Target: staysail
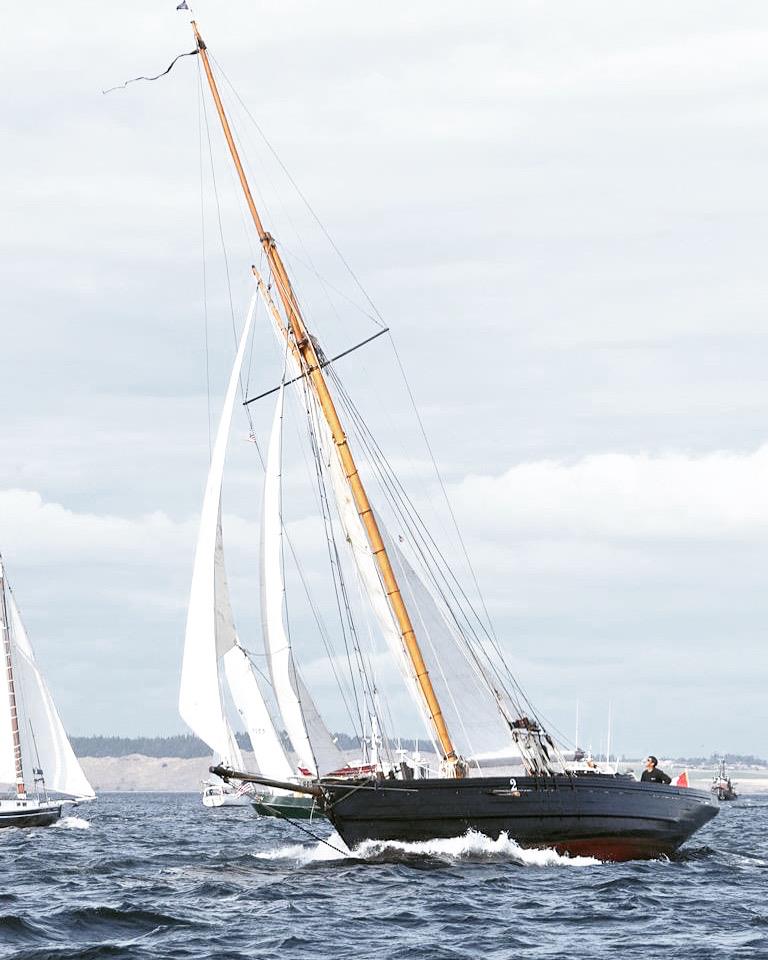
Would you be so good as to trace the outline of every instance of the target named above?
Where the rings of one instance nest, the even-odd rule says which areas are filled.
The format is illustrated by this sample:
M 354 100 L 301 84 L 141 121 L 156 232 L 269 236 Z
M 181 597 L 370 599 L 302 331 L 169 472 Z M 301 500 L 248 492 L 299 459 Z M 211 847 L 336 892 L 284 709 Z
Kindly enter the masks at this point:
M 255 771 L 274 779 L 288 780 L 296 774 L 287 756 L 259 687 L 252 664 L 246 651 L 237 642 L 223 658 L 227 682 L 235 705 L 242 719 L 252 745 L 255 757 Z
M 192 730 L 206 743 L 225 765 L 242 769 L 242 759 L 226 718 L 219 677 L 219 661 L 235 644 L 236 636 L 225 574 L 221 530 L 221 493 L 226 452 L 239 379 L 256 305 L 255 294 L 251 301 L 230 377 L 213 449 L 200 521 L 194 564 L 186 628 L 179 703 L 179 713 Z
M 272 683 L 279 708 L 294 750 L 302 767 L 320 776 L 347 766 L 344 756 L 334 742 L 297 670 L 283 616 L 284 593 L 282 539 L 281 470 L 282 422 L 284 390 L 280 387 L 266 459 L 261 539 L 261 603 L 263 634 Z

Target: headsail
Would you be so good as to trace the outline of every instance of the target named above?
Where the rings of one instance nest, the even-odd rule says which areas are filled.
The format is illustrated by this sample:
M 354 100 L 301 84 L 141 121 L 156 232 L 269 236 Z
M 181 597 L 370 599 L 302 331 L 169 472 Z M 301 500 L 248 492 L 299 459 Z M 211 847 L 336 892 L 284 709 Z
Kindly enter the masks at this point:
M 41 769 L 46 789 L 84 799 L 93 799 L 95 794 L 74 753 L 45 680 L 36 662 L 33 650 L 13 596 L 9 589 L 7 595 L 14 655 L 14 672 L 25 778 L 28 788 L 34 783 L 34 768 Z
M 225 459 L 238 383 L 256 305 L 255 295 L 251 300 L 227 390 L 213 450 L 199 526 L 187 619 L 179 703 L 180 714 L 193 731 L 208 744 L 224 765 L 234 766 L 242 759 L 234 754 L 233 738 L 227 722 L 221 692 L 218 661 L 235 643 L 235 633 L 224 569 L 221 535 L 221 494 Z
M 267 452 L 261 534 L 261 602 L 263 634 L 274 691 L 290 740 L 302 766 L 320 776 L 346 765 L 345 758 L 334 742 L 297 670 L 283 616 L 284 592 L 282 545 L 281 467 L 282 423 L 284 389 L 280 388 Z
M 274 779 L 289 780 L 296 772 L 291 765 L 261 693 L 248 653 L 237 643 L 223 658 L 228 685 L 235 705 L 243 721 L 251 742 L 256 760 L 255 771 Z

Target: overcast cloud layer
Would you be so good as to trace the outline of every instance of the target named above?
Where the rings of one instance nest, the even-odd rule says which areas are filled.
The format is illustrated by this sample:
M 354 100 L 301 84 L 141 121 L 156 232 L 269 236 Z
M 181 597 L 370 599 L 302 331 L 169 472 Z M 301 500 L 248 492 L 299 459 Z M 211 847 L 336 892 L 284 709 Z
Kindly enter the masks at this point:
M 379 12 L 352 2 L 196 5 L 209 47 L 355 269 L 392 329 L 499 632 L 524 685 L 546 715 L 569 733 L 579 699 L 585 741 L 600 749 L 609 700 L 613 702 L 614 744 L 625 752 L 688 753 L 735 750 L 768 754 L 765 707 L 768 531 L 768 456 L 764 255 L 768 218 L 768 12 L 762 3 L 594 4 L 426 3 Z M 196 62 L 187 57 L 163 80 L 102 96 L 101 90 L 134 75 L 156 73 L 192 45 L 187 20 L 168 5 L 141 1 L 126 9 L 88 2 L 6 12 L 5 79 L 0 86 L 3 330 L 0 352 L 0 542 L 31 634 L 66 723 L 73 733 L 163 733 L 181 729 L 175 703 L 196 520 L 209 455 L 201 286 L 200 168 Z M 329 354 L 371 334 L 373 324 L 340 298 L 331 309 L 305 265 L 309 259 L 357 302 L 360 298 L 232 96 L 228 96 L 271 228 L 284 245 Z M 382 339 L 338 368 L 421 502 L 435 500 L 433 482 L 390 350 Z M 255 645 L 259 476 L 244 420 L 236 427 L 226 493 L 229 564 L 241 627 Z M 204 173 L 212 410 L 215 417 L 234 346 L 208 170 Z M 252 254 L 217 132 L 211 128 L 237 317 L 243 314 Z M 253 391 L 273 385 L 277 369 L 265 337 L 255 341 L 249 376 Z M 311 542 L 310 504 L 296 482 L 295 536 Z M 332 705 L 318 649 L 304 637 L 308 673 Z M 346 726 L 330 705 L 331 726 Z M 402 703 L 404 728 L 416 725 Z

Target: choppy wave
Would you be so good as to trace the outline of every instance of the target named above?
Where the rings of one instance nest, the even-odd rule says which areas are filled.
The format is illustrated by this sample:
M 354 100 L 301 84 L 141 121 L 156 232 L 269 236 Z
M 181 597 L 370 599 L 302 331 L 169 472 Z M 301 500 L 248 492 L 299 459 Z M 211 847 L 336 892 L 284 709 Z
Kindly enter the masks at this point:
M 524 866 L 543 867 L 580 867 L 600 865 L 601 861 L 590 857 L 561 855 L 554 850 L 545 848 L 525 849 L 503 832 L 496 841 L 470 829 L 464 836 L 453 838 L 413 842 L 391 841 L 365 841 L 350 850 L 335 831 L 325 842 L 321 841 L 315 844 L 295 844 L 257 853 L 258 858 L 273 860 L 292 860 L 298 863 L 309 863 L 347 858 L 361 860 L 377 860 L 391 856 L 436 858 L 451 861 L 488 859 L 513 862 Z
M 69 815 L 54 829 L 0 830 L 0 856 L 5 884 L 0 899 L 0 960 L 205 960 L 226 956 L 228 960 L 297 960 L 332 956 L 334 960 L 475 960 L 507 960 L 511 956 L 589 957 L 593 960 L 614 960 L 617 952 L 645 960 L 648 943 L 662 944 L 667 953 L 704 960 L 715 955 L 754 960 L 768 955 L 768 914 L 764 906 L 768 863 L 768 808 L 727 808 L 669 860 L 616 864 L 560 855 L 549 849 L 523 849 L 505 835 L 494 841 L 478 834 L 420 843 L 366 842 L 349 851 L 325 820 L 310 825 L 312 838 L 285 821 L 247 816 L 241 808 L 206 810 L 195 795 L 105 795 L 84 819 Z
M 85 830 L 90 828 L 90 823 L 86 820 L 78 816 L 70 815 L 61 818 L 55 825 L 57 828 L 75 830 Z

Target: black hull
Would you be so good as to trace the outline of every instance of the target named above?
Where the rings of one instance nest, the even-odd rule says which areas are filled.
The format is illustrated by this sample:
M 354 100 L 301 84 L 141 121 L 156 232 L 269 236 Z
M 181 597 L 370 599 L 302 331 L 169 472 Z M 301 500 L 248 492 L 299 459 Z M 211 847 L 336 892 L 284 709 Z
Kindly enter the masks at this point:
M 604 775 L 588 775 L 570 778 L 518 778 L 512 790 L 509 778 L 438 779 L 358 784 L 321 781 L 326 797 L 326 815 L 350 848 L 365 840 L 421 841 L 461 836 L 471 829 L 496 840 L 503 832 L 524 847 L 551 847 L 562 853 L 593 856 L 603 860 L 647 859 L 671 854 L 697 830 L 718 814 L 718 806 L 709 792 L 636 781 L 629 778 Z
M 0 828 L 9 827 L 25 828 L 32 827 L 50 826 L 59 820 L 61 815 L 61 806 L 34 810 L 27 812 L 5 811 L 0 810 Z

